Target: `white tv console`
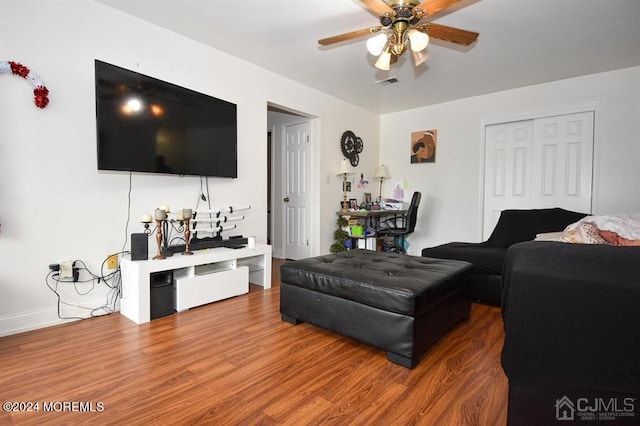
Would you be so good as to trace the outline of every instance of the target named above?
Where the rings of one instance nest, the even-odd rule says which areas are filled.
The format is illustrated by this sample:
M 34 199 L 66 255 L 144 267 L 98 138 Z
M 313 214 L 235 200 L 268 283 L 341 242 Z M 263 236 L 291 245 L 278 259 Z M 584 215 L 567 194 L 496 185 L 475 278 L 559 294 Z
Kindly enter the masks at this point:
M 150 274 L 157 272 L 173 270 L 175 297 L 175 309 L 181 311 L 215 301 L 247 293 L 249 282 L 260 285 L 266 289 L 271 288 L 271 265 L 272 249 L 271 245 L 257 244 L 255 246 L 233 249 L 221 247 L 194 251 L 193 255 L 176 254 L 163 260 L 152 260 L 132 261 L 128 256 L 121 259 L 122 291 L 120 313 L 138 324 L 150 322 Z

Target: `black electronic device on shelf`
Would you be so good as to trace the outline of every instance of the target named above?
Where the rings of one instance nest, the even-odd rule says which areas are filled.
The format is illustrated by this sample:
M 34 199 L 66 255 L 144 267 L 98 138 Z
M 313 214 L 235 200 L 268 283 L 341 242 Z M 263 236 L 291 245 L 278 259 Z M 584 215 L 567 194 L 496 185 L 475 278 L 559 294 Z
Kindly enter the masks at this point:
M 240 235 L 231 237 L 228 239 L 223 239 L 218 237 L 196 238 L 191 238 L 190 247 L 191 251 L 211 248 L 223 247 L 228 248 L 241 248 L 247 246 L 248 239 Z M 168 246 L 166 249 L 174 253 L 184 252 L 186 246 L 183 244 L 179 245 Z

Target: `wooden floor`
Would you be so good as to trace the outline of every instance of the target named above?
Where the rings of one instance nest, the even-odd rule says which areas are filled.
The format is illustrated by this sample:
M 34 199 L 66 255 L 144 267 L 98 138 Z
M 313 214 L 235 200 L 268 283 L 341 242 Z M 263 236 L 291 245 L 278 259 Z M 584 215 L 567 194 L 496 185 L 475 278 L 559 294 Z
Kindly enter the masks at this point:
M 470 321 L 457 327 L 428 352 L 416 368 L 409 370 L 388 361 L 385 352 L 308 324 L 293 325 L 281 321 L 279 314 L 279 260 L 274 260 L 274 287 L 267 291 L 252 285 L 249 294 L 166 317 L 139 326 L 118 313 L 6 337 L 0 338 L 0 394 L 2 401 L 39 402 L 38 412 L 0 412 L 0 424 L 157 424 L 197 424 L 234 425 L 238 424 L 441 425 L 502 425 L 506 424 L 507 380 L 500 366 L 503 331 L 499 308 L 474 303 Z M 63 403 L 82 402 L 72 407 Z

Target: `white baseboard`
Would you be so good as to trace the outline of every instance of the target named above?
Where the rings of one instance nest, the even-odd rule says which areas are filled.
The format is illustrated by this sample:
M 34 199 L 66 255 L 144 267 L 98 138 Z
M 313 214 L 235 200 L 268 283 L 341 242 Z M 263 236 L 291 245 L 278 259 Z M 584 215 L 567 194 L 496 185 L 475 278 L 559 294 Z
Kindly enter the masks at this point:
M 56 305 L 48 308 L 10 315 L 0 316 L 0 337 L 11 335 L 75 321 L 78 319 L 60 319 L 58 316 L 58 309 Z M 68 316 L 88 317 L 90 313 L 85 309 L 71 307 L 67 306 L 62 308 L 63 315 Z M 90 309 L 104 304 L 104 299 L 82 303 L 79 305 Z M 99 315 L 99 311 L 93 315 Z

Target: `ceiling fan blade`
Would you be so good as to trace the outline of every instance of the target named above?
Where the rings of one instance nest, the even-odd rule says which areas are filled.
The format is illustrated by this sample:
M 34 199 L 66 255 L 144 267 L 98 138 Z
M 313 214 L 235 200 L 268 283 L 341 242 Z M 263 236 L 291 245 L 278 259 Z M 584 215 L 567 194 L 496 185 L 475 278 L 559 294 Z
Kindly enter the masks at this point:
M 461 0 L 424 0 L 421 4 L 415 7 L 423 9 L 426 12 L 428 16 L 432 16 L 456 3 Z
M 395 16 L 396 12 L 388 5 L 382 0 L 359 0 L 366 6 L 377 14 L 380 15 L 387 13 L 391 16 Z
M 338 35 L 325 38 L 318 40 L 318 43 L 323 46 L 348 40 L 355 38 L 361 37 L 367 35 L 380 31 L 381 27 L 377 26 L 375 27 L 371 27 L 350 32 Z
M 431 22 L 427 33 L 430 37 L 454 43 L 467 46 L 471 44 L 477 40 L 479 33 L 474 32 L 438 24 Z

